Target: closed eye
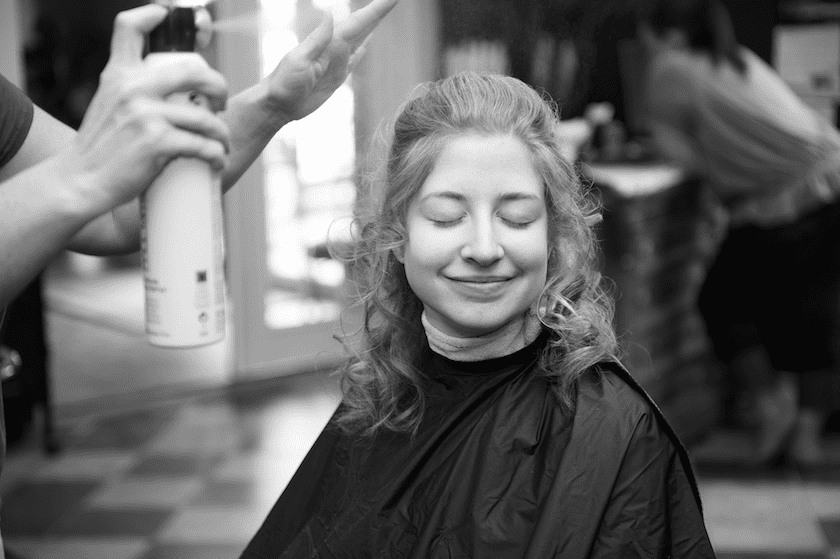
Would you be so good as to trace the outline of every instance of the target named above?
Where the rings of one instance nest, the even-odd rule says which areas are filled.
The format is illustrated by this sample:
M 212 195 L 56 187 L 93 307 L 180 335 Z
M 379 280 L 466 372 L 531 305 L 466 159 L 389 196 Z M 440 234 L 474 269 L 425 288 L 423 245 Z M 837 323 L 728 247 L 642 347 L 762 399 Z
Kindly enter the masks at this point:
M 463 217 L 457 217 L 459 218 L 445 220 L 435 219 L 429 219 L 434 223 L 436 227 L 443 227 L 441 228 L 451 227 L 456 225 L 462 221 Z
M 513 228 L 523 229 L 540 219 L 543 214 L 543 206 L 529 198 L 524 200 L 517 199 L 505 202 L 496 215 L 504 224 Z
M 505 224 L 511 227 L 519 229 L 523 229 L 529 226 L 534 221 L 532 220 L 530 221 L 512 220 L 504 218 L 500 218 Z
M 532 211 L 503 211 L 496 214 L 498 218 L 506 225 L 516 228 L 524 228 L 536 221 L 539 217 L 539 215 Z

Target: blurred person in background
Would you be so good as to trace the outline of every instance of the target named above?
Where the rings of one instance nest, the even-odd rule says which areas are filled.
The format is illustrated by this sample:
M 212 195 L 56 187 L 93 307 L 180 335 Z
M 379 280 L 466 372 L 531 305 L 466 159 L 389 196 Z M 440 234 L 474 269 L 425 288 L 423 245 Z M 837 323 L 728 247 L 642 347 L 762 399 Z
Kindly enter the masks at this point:
M 760 425 L 755 456 L 767 464 L 786 455 L 805 466 L 822 463 L 821 435 L 827 413 L 840 407 L 840 189 L 840 135 L 831 124 L 808 107 L 767 63 L 736 41 L 728 13 L 719 0 L 659 0 L 640 16 L 638 34 L 650 57 L 646 87 L 647 111 L 655 144 L 663 154 L 702 176 L 729 212 L 729 230 L 704 283 L 698 303 L 717 357 L 735 373 L 740 372 L 746 389 L 753 393 Z M 784 383 L 781 372 L 796 373 L 799 399 L 792 383 Z
M 658 409 L 618 361 L 611 301 L 600 286 L 593 227 L 601 217 L 566 156 L 553 107 L 528 85 L 513 77 L 468 72 L 421 86 L 397 115 L 381 181 L 370 181 L 358 210 L 356 246 L 347 257 L 355 264 L 365 323 L 347 349 L 357 348 L 339 371 L 344 399 L 241 557 L 248 559 L 273 557 L 510 558 L 715 557 L 704 526 L 699 495 L 685 450 Z
M 134 252 L 140 249 L 140 216 L 138 198 L 171 159 L 182 156 L 203 158 L 222 171 L 223 189 L 229 189 L 262 151 L 272 137 L 284 124 L 303 118 L 321 106 L 344 81 L 363 53 L 363 42 L 398 0 L 374 0 L 334 27 L 331 16 L 280 61 L 272 73 L 255 86 L 228 100 L 225 79 L 198 57 L 159 57 L 152 60 L 142 58 L 145 36 L 167 15 L 165 7 L 149 5 L 120 13 L 116 18 L 110 56 L 78 132 L 47 114 L 7 80 L 0 75 L 0 328 L 7 304 L 63 249 L 98 255 Z M 208 97 L 217 114 L 189 105 L 173 105 L 164 99 L 176 91 L 199 91 Z M 5 449 L 5 439 L 0 435 L 0 467 Z M 0 408 L 0 434 L 3 416 Z

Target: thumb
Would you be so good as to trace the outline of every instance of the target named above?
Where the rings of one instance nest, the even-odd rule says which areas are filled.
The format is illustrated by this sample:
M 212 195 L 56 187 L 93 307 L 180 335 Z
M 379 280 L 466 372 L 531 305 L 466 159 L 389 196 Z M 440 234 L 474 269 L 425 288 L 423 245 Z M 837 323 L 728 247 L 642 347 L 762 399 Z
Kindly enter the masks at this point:
M 143 48 L 146 35 L 164 20 L 168 12 L 162 5 L 151 4 L 121 12 L 116 16 L 111 45 L 109 64 L 132 64 L 138 62 L 142 59 Z

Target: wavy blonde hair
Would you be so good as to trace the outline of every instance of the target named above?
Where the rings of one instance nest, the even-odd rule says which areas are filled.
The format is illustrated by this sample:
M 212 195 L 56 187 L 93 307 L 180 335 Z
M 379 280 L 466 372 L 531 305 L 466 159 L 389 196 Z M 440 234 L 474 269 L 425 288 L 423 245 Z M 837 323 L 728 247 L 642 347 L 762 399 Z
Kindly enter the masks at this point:
M 597 202 L 587 195 L 571 164 L 562 156 L 556 108 L 525 83 L 510 77 L 469 72 L 420 86 L 413 97 L 403 104 L 396 118 L 382 179 L 367 179 L 356 211 L 356 242 L 344 258 L 351 263 L 358 290 L 358 304 L 364 308 L 364 322 L 357 334 L 361 343 L 345 343 L 352 355 L 339 370 L 344 399 L 337 423 L 348 431 L 371 435 L 382 429 L 400 432 L 415 432 L 421 422 L 424 398 L 423 375 L 418 366 L 426 341 L 420 318 L 424 306 L 408 285 L 404 268 L 394 255 L 407 241 L 406 219 L 410 202 L 419 191 L 448 139 L 464 134 L 513 135 L 528 147 L 535 167 L 544 184 L 549 226 L 549 255 L 547 281 L 539 301 L 539 320 L 552 333 L 536 369 L 553 384 L 561 407 L 573 411 L 576 380 L 592 366 L 602 360 L 617 359 L 617 344 L 612 324 L 612 302 L 601 287 L 601 274 L 596 270 L 597 250 L 593 226 L 601 219 Z

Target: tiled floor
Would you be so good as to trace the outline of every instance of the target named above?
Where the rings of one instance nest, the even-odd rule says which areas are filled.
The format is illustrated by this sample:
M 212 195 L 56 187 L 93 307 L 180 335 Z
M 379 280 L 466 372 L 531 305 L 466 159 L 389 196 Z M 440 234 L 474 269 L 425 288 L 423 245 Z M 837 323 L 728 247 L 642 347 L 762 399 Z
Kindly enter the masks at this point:
M 801 558 L 840 559 L 840 440 L 835 435 L 828 439 L 828 455 L 826 463 L 818 467 L 805 468 L 788 465 L 770 468 L 759 468 L 749 465 L 749 438 L 746 433 L 722 432 L 715 434 L 700 447 L 692 449 L 701 488 L 707 528 L 719 558 Z
M 10 450 L 2 481 L 3 507 L 2 530 L 8 557 L 36 559 L 69 558 L 106 559 L 218 558 L 237 557 L 268 512 L 339 401 L 335 382 L 328 376 L 312 374 L 286 378 L 271 387 L 247 394 L 194 396 L 179 404 L 82 421 L 62 429 L 63 452 L 55 458 L 43 457 L 34 434 L 21 445 Z
M 3 504 L 2 530 L 9 558 L 50 559 L 56 557 L 97 559 L 236 558 L 271 507 L 337 403 L 338 393 L 335 380 L 322 374 L 287 377 L 272 387 L 243 394 L 194 396 L 178 404 L 76 422 L 63 430 L 64 452 L 51 460 L 41 454 L 34 436 L 22 446 L 11 449 L 2 482 Z M 782 468 L 761 470 L 740 465 L 747 447 L 744 433 L 719 433 L 695 452 L 708 529 L 720 558 L 840 558 L 840 440 L 832 440 L 832 463 L 813 470 Z

